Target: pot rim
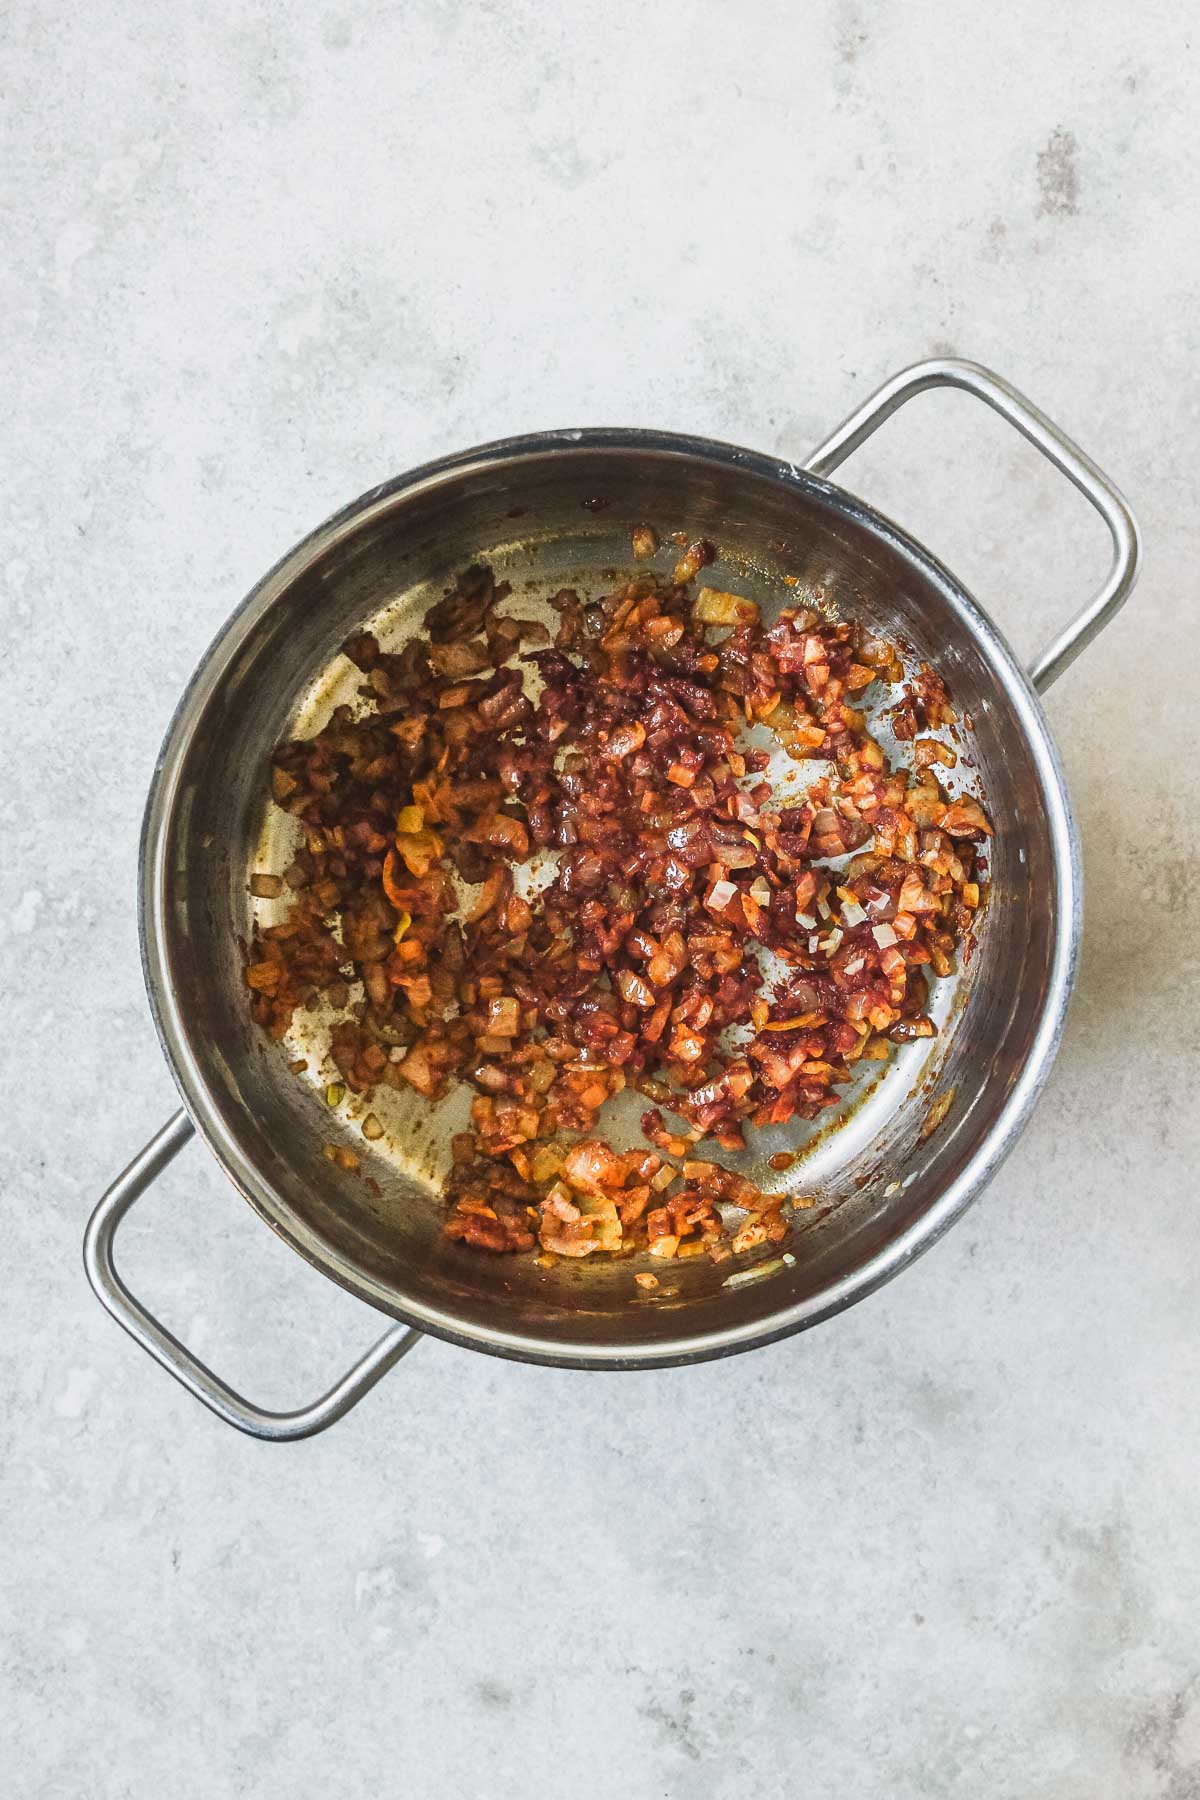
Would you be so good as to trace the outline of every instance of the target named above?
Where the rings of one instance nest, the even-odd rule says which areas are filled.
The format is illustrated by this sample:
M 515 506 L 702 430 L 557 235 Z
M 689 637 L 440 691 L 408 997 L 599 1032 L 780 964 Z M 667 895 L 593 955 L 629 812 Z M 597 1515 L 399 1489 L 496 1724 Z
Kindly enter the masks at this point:
M 150 783 L 139 846 L 138 923 L 143 974 L 154 1024 L 180 1097 L 197 1131 L 233 1184 L 280 1237 L 323 1274 L 385 1314 L 453 1344 L 516 1360 L 561 1367 L 627 1369 L 674 1366 L 718 1358 L 774 1342 L 827 1319 L 880 1287 L 936 1242 L 994 1176 L 1023 1129 L 1057 1055 L 1077 969 L 1082 920 L 1082 872 L 1079 839 L 1059 754 L 1033 683 L 995 623 L 944 565 L 892 520 L 842 488 L 799 465 L 717 440 L 640 428 L 598 427 L 533 433 L 499 439 L 433 460 L 371 488 L 307 534 L 260 579 L 217 632 L 193 672 L 168 725 Z M 669 1338 L 630 1355 L 599 1340 L 557 1349 L 542 1338 L 462 1321 L 453 1313 L 432 1307 L 399 1305 L 298 1220 L 225 1128 L 192 1049 L 190 1027 L 169 984 L 163 946 L 170 883 L 165 853 L 175 813 L 182 770 L 197 721 L 259 620 L 302 569 L 398 499 L 464 473 L 549 454 L 569 455 L 599 450 L 694 459 L 732 468 L 833 501 L 844 518 L 875 536 L 915 567 L 970 632 L 1018 714 L 1042 781 L 1059 915 L 1042 1011 L 1027 1059 L 1004 1099 L 989 1133 L 933 1206 L 883 1249 L 827 1289 L 748 1325 Z

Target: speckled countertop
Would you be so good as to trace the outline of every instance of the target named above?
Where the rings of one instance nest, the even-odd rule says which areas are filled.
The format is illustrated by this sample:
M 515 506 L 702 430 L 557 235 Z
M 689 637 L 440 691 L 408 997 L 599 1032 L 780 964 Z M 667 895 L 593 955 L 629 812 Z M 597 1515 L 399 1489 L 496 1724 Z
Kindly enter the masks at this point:
M 0 1744 L 6 1792 L 46 1800 L 364 1796 L 690 1800 L 1181 1800 L 1200 1792 L 1200 1527 L 1197 1523 L 1197 744 L 1188 665 L 1196 632 L 1200 105 L 1189 14 L 1183 5 L 749 4 L 473 5 L 464 0 L 159 7 L 13 2 L 4 15 L 0 541 L 2 1127 L 4 1445 L 0 1462 Z M 79 1235 L 98 1190 L 175 1105 L 141 992 L 132 891 L 140 810 L 156 748 L 183 681 L 220 622 L 264 567 L 339 502 L 429 454 L 556 423 L 656 423 L 798 456 L 893 367 L 944 350 L 991 362 L 1073 431 L 1127 489 L 1145 530 L 1146 574 L 1129 608 L 1049 699 L 1085 840 L 1089 912 L 1080 986 L 1062 1054 L 1031 1127 L 983 1201 L 934 1252 L 875 1298 L 800 1340 L 714 1366 L 625 1376 L 545 1372 L 428 1343 L 328 1436 L 286 1450 L 238 1439 L 178 1390 L 105 1317 L 82 1281 Z M 1081 501 L 995 420 L 959 396 L 931 396 L 892 423 L 844 477 L 926 539 L 1030 652 L 1103 572 L 1103 533 Z M 128 1225 L 124 1267 L 175 1330 L 265 1402 L 307 1399 L 375 1331 L 374 1319 L 287 1253 L 192 1148 Z

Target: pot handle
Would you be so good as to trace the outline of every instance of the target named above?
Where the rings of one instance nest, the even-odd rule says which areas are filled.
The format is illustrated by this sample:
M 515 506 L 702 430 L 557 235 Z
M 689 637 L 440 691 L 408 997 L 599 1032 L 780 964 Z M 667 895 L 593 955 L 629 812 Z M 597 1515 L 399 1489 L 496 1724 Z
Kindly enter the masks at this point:
M 1140 552 L 1138 528 L 1124 496 L 1087 455 L 1043 413 L 1002 378 L 975 362 L 935 358 L 897 372 L 863 403 L 809 456 L 804 467 L 821 478 L 830 474 L 893 413 L 914 395 L 934 387 L 955 387 L 972 394 L 1000 414 L 1069 479 L 1105 520 L 1113 541 L 1113 560 L 1106 582 L 1032 664 L 1029 676 L 1039 692 L 1044 692 L 1120 609 L 1136 583 Z
M 393 1326 L 322 1398 L 295 1412 L 277 1413 L 254 1406 L 226 1384 L 180 1343 L 131 1293 L 116 1270 L 112 1246 L 119 1225 L 132 1206 L 191 1137 L 195 1127 L 182 1109 L 157 1133 L 104 1194 L 91 1216 L 84 1239 L 84 1266 L 90 1283 L 105 1309 L 160 1365 L 223 1421 L 252 1436 L 269 1441 L 293 1441 L 316 1434 L 343 1417 L 420 1339 L 421 1333 L 401 1325 Z

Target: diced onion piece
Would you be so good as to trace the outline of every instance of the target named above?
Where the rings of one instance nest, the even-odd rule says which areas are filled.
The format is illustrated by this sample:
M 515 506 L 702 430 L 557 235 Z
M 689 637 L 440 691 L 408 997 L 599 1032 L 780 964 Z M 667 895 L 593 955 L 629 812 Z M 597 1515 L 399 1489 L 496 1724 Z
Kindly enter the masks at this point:
M 643 978 L 631 969 L 621 969 L 616 976 L 617 986 L 623 1000 L 646 1010 L 654 1009 L 656 998 L 653 990 Z
M 551 1180 L 558 1175 L 562 1166 L 562 1151 L 551 1145 L 539 1145 L 534 1151 L 531 1164 L 532 1179 L 539 1184 Z
M 606 748 L 607 754 L 619 760 L 641 748 L 645 741 L 645 727 L 639 722 L 634 721 L 620 725 L 610 734 Z
M 428 829 L 422 829 L 412 832 L 398 831 L 396 839 L 396 846 L 410 874 L 419 879 L 425 876 L 442 855 L 443 847 L 442 840 L 436 832 Z M 420 812 L 420 808 L 404 808 L 400 817 L 409 812 Z
M 735 884 L 722 878 L 713 883 L 706 898 L 705 904 L 712 910 L 721 911 L 725 910 L 737 894 L 738 890 Z
M 621 1246 L 623 1233 L 616 1205 L 611 1199 L 582 1198 L 579 1203 L 582 1215 L 590 1221 L 592 1240 L 599 1249 L 613 1252 Z
M 484 918 L 496 903 L 503 888 L 506 877 L 504 869 L 494 869 L 483 883 L 478 897 L 464 920 L 468 925 L 477 923 Z M 385 866 L 385 888 L 386 886 L 386 864 Z
M 543 1210 L 564 1222 L 571 1222 L 581 1218 L 581 1212 L 570 1189 L 561 1181 L 556 1181 L 546 1195 L 543 1204 Z
M 950 804 L 936 821 L 941 828 L 953 836 L 971 835 L 977 831 L 989 836 L 993 835 L 993 830 L 978 803 L 968 798 L 963 798 Z
M 678 585 L 685 585 L 692 580 L 701 568 L 712 562 L 715 553 L 712 546 L 702 539 L 690 544 L 682 556 L 677 560 L 673 572 L 673 580 Z
M 880 923 L 872 926 L 872 934 L 879 949 L 885 949 L 898 943 L 897 936 L 891 925 L 886 923 Z
M 488 1006 L 487 1029 L 489 1035 L 504 1038 L 515 1037 L 520 1029 L 520 1010 L 517 1000 L 509 996 L 500 996 L 489 1001 Z
M 421 1045 L 417 1044 L 410 1049 L 403 1062 L 397 1066 L 399 1074 L 415 1088 L 427 1097 L 431 1097 L 437 1088 L 437 1078 L 429 1061 L 428 1056 Z
M 723 1281 L 722 1286 L 726 1288 L 736 1288 L 762 1279 L 776 1273 L 788 1264 L 783 1256 L 769 1259 L 752 1267 L 734 1272 Z M 734 1248 L 736 1252 L 737 1242 L 735 1238 Z
M 855 899 L 844 899 L 841 908 L 841 916 L 844 925 L 852 928 L 862 924 L 866 921 L 867 913 Z
M 756 623 L 759 618 L 759 609 L 755 601 L 724 591 L 706 587 L 699 590 L 693 609 L 693 618 L 700 624 L 718 626 L 733 626 Z
M 596 1192 L 619 1188 L 623 1183 L 625 1170 L 622 1159 L 605 1144 L 595 1139 L 586 1139 L 572 1146 L 564 1160 L 564 1172 L 567 1180 L 580 1191 Z

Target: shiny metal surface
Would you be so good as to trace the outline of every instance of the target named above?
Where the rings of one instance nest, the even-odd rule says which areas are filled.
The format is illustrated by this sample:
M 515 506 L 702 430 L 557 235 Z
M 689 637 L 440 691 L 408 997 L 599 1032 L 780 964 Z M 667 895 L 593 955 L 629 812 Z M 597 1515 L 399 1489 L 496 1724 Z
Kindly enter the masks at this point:
M 977 363 L 937 358 L 898 372 L 853 412 L 809 458 L 806 467 L 816 474 L 828 476 L 896 410 L 915 395 L 939 387 L 953 387 L 972 394 L 1007 420 L 1078 489 L 1102 517 L 1112 538 L 1112 561 L 1105 582 L 1036 659 L 1029 676 L 1039 692 L 1044 693 L 1124 604 L 1137 580 L 1141 547 L 1136 522 L 1125 498 L 1089 457 L 1036 407 L 1006 381 Z
M 150 792 L 143 837 L 140 914 L 147 985 L 161 1038 L 189 1114 L 224 1168 L 259 1213 L 308 1260 L 385 1313 L 462 1344 L 529 1360 L 576 1366 L 639 1367 L 723 1355 L 805 1328 L 873 1290 L 936 1239 L 978 1192 L 1010 1148 L 1051 1066 L 1072 985 L 1081 918 L 1078 846 L 1058 758 L 1033 686 L 993 624 L 949 573 L 896 526 L 809 470 L 710 441 L 635 431 L 593 430 L 507 440 L 437 462 L 369 493 L 299 545 L 261 582 L 211 647 L 172 720 Z M 317 1078 L 300 1082 L 249 1022 L 239 952 L 253 918 L 246 877 L 287 827 L 264 808 L 266 758 L 280 736 L 314 728 L 358 683 L 337 646 L 366 623 L 394 646 L 464 563 L 484 556 L 513 583 L 522 611 L 566 583 L 601 593 L 629 562 L 630 528 L 644 521 L 713 538 L 722 553 L 710 579 L 755 595 L 766 612 L 812 591 L 936 665 L 972 726 L 969 757 L 998 831 L 992 854 L 993 900 L 969 971 L 938 986 L 939 1038 L 904 1048 L 833 1133 L 794 1128 L 759 1145 L 759 1159 L 786 1144 L 803 1152 L 788 1182 L 821 1202 L 798 1216 L 790 1263 L 727 1287 L 729 1267 L 697 1258 L 673 1267 L 664 1293 L 644 1296 L 629 1261 L 539 1268 L 531 1258 L 484 1258 L 442 1238 L 436 1197 L 462 1097 L 437 1110 L 393 1108 L 384 1140 L 371 1146 L 324 1107 Z M 1037 666 L 1049 682 L 1130 591 L 1136 568 L 1136 533 L 1120 495 L 1022 398 L 974 365 L 937 363 L 898 375 L 821 447 L 813 461 L 830 469 L 911 393 L 943 381 L 972 388 L 1042 445 L 1110 520 L 1118 557 L 1112 578 Z M 378 1189 L 326 1161 L 321 1147 L 343 1132 Z M 953 1093 L 944 1124 L 925 1134 L 933 1100 Z
M 84 1240 L 84 1264 L 90 1283 L 106 1309 L 154 1359 L 222 1420 L 249 1435 L 268 1441 L 289 1442 L 315 1435 L 345 1415 L 421 1338 L 421 1333 L 394 1325 L 331 1389 L 307 1407 L 284 1413 L 266 1410 L 245 1399 L 206 1366 L 148 1312 L 127 1287 L 114 1264 L 114 1242 L 118 1227 L 132 1206 L 195 1133 L 186 1111 L 176 1113 L 111 1185 L 92 1214 Z

